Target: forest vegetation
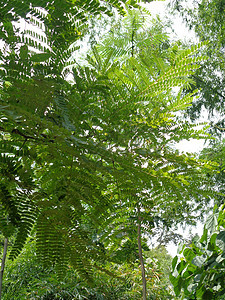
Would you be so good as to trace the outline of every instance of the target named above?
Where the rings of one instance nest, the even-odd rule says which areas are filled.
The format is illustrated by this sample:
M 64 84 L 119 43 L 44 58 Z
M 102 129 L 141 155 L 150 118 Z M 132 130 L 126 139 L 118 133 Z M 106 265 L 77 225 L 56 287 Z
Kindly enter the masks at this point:
M 158 18 L 154 19 L 146 8 L 134 0 L 75 1 L 71 0 L 0 0 L 0 237 L 1 243 L 0 300 L 43 299 L 225 299 L 225 222 L 224 215 L 225 149 L 224 136 L 225 26 L 223 21 L 225 16 L 225 4 L 223 0 L 196 0 L 189 6 L 190 1 L 171 1 L 167 8 L 170 15 L 180 15 L 189 28 L 195 31 L 197 43 L 171 40 L 168 29 L 169 25 Z M 179 151 L 176 146 L 181 140 L 206 140 L 204 148 L 199 154 Z M 204 231 L 198 235 L 186 239 L 176 232 L 178 226 L 194 226 L 204 221 Z M 176 256 L 172 258 L 165 248 L 171 241 L 180 245 Z M 203 112 L 210 121 L 199 123 Z

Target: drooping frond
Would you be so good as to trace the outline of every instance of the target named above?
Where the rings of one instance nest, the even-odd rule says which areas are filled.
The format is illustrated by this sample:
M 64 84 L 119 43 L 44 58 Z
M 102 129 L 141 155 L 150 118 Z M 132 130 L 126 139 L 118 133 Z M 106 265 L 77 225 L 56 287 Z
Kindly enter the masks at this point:
M 9 256 L 10 259 L 13 259 L 17 257 L 20 253 L 23 248 L 36 221 L 38 213 L 38 210 L 36 206 L 32 201 L 32 196 L 30 195 L 26 195 L 26 193 L 18 192 L 16 193 L 18 194 L 13 197 L 16 198 L 17 202 L 16 204 L 19 216 L 20 216 L 20 221 L 18 225 L 17 224 L 17 229 L 15 241 L 11 249 Z

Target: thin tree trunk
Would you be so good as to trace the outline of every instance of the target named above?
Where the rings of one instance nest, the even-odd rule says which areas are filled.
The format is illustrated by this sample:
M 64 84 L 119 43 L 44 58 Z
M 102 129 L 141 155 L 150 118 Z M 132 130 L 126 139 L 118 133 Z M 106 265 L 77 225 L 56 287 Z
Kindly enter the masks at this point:
M 1 266 L 0 277 L 0 300 L 1 298 L 2 292 L 2 288 L 3 276 L 5 264 L 7 251 L 8 245 L 8 238 L 5 238 L 4 242 L 4 246 L 3 255 Z
M 141 219 L 140 212 L 140 208 L 138 205 L 138 246 L 139 258 L 141 267 L 142 277 L 143 295 L 143 300 L 146 300 L 147 298 L 147 291 L 146 284 L 145 269 L 144 262 L 142 253 L 141 238 Z

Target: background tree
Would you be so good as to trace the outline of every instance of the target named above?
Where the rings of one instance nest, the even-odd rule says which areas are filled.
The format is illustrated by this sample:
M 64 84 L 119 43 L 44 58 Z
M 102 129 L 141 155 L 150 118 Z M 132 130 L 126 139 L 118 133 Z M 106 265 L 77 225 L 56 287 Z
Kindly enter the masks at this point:
M 225 5 L 223 0 L 215 0 L 211 1 L 203 0 L 193 1 L 191 5 L 186 6 L 186 1 L 173 1 L 174 9 L 180 14 L 181 14 L 184 20 L 190 29 L 194 30 L 200 41 L 208 41 L 208 45 L 205 52 L 208 56 L 208 61 L 207 59 L 193 76 L 194 84 L 192 89 L 198 88 L 200 97 L 194 101 L 192 106 L 188 109 L 188 113 L 193 120 L 195 120 L 200 116 L 202 109 L 205 108 L 211 121 L 211 131 L 215 132 L 219 135 L 223 134 L 224 130 L 224 102 L 225 96 L 224 91 L 225 73 L 224 75 L 225 65 L 224 55 L 225 39 L 225 29 L 224 25 Z
M 210 174 L 207 175 L 210 179 L 212 186 L 214 185 L 216 190 L 217 190 L 217 194 L 214 197 L 214 203 L 219 207 L 224 204 L 224 199 L 225 193 L 224 189 L 225 177 L 224 179 L 225 172 L 224 174 L 225 168 L 225 163 L 224 159 L 225 157 L 224 153 L 225 149 L 224 141 L 223 139 L 218 141 L 218 140 L 215 141 L 210 145 L 201 151 L 201 157 L 209 161 L 215 162 L 215 171 Z

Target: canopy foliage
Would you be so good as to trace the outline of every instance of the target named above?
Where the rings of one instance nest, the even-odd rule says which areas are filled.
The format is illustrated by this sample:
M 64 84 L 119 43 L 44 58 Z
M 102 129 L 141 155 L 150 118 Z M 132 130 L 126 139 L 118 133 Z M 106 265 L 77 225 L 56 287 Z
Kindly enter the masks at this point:
M 145 32 L 142 28 L 141 16 L 138 11 L 130 12 L 125 20 L 128 34 L 117 52 L 113 52 L 106 37 L 103 46 L 96 46 L 88 59 L 89 66 L 83 67 L 78 66 L 68 69 L 68 59 L 74 50 L 71 46 L 79 37 L 79 28 L 91 13 L 110 12 L 108 6 L 104 7 L 93 1 L 88 4 L 66 1 L 35 1 L 21 10 L 18 2 L 5 2 L 3 6 L 5 10 L 5 18 L 2 24 L 5 50 L 1 52 L 1 158 L 1 181 L 0 230 L 7 237 L 16 235 L 15 242 L 10 253 L 12 260 L 20 253 L 32 229 L 35 229 L 39 260 L 45 264 L 55 264 L 62 275 L 68 263 L 92 283 L 92 268 L 104 265 L 104 261 L 115 261 L 114 250 L 123 242 L 137 236 L 137 224 L 150 231 L 162 223 L 167 229 L 181 221 L 192 223 L 197 216 L 192 214 L 197 210 L 201 213 L 204 201 L 209 201 L 210 193 L 207 186 L 207 179 L 202 171 L 203 167 L 210 171 L 210 165 L 189 155 L 181 154 L 171 146 L 174 141 L 205 136 L 203 131 L 197 132 L 193 126 L 180 118 L 178 112 L 187 107 L 192 100 L 193 94 L 182 95 L 182 88 L 189 83 L 188 77 L 199 67 L 199 62 L 205 58 L 195 56 L 204 43 L 183 50 L 176 44 L 171 47 L 162 42 L 164 38 L 154 29 Z M 21 17 L 30 22 L 32 16 L 42 26 L 46 44 L 45 49 L 26 35 L 36 36 L 35 31 L 19 34 L 15 22 Z M 124 7 L 116 1 L 110 2 L 122 13 Z M 115 35 L 114 43 L 123 41 Z M 67 79 L 68 73 L 73 78 L 71 83 Z M 130 53 L 125 49 L 130 44 Z

